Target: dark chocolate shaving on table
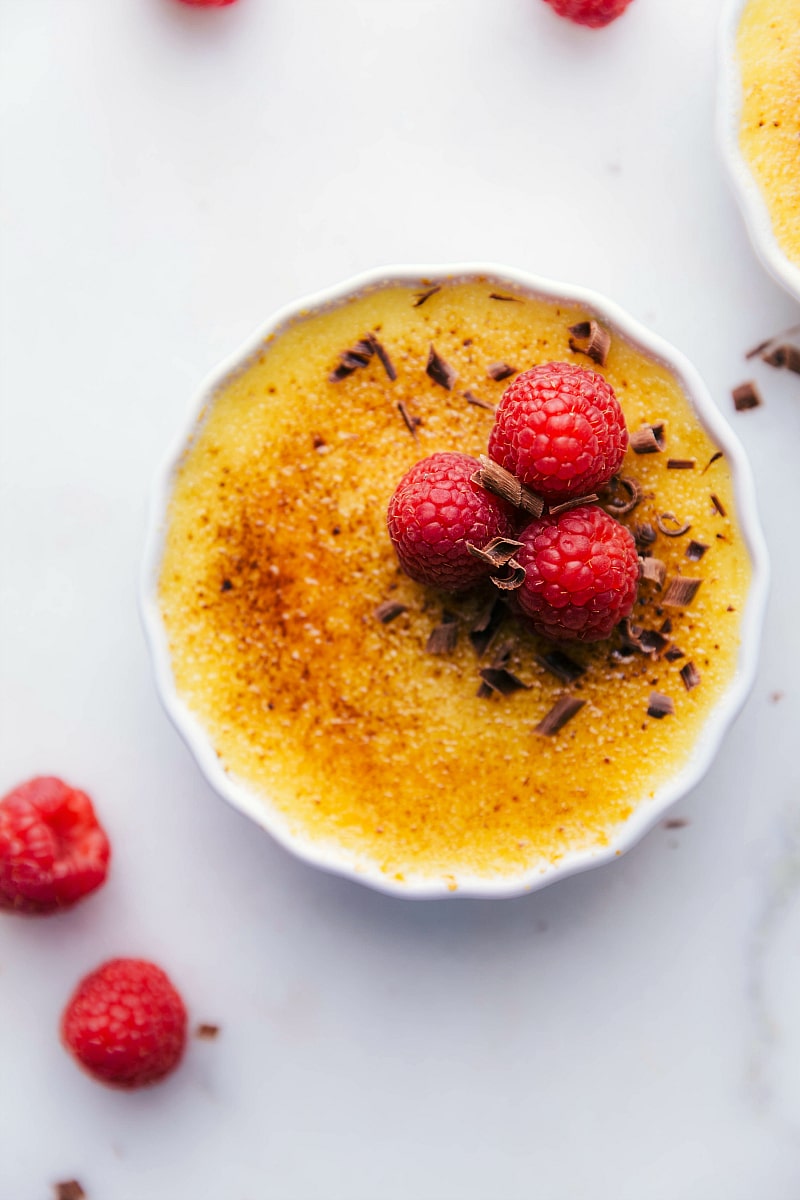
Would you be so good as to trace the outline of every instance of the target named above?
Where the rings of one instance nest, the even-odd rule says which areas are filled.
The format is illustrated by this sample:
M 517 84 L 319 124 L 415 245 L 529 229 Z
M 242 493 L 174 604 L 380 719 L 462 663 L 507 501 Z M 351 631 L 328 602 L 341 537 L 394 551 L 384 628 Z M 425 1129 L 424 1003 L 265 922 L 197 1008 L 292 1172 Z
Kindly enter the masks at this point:
M 634 537 L 636 544 L 639 549 L 645 549 L 654 544 L 657 539 L 657 532 L 650 523 L 633 524 L 631 531 Z
M 639 455 L 662 452 L 665 446 L 664 429 L 664 423 L 659 423 L 655 425 L 648 424 L 629 435 L 629 443 L 632 450 Z
M 202 1040 L 214 1040 L 219 1035 L 220 1029 L 218 1025 L 210 1023 L 201 1023 L 195 1027 L 195 1037 Z
M 515 540 L 501 537 L 495 537 L 481 549 L 470 542 L 466 541 L 466 547 L 469 553 L 474 557 L 496 569 L 505 566 L 513 558 L 515 551 L 521 547 L 524 543 Z
M 431 343 L 426 368 L 426 372 L 433 381 L 447 390 L 451 390 L 457 377 L 456 371 L 442 358 Z
M 687 827 L 689 823 L 688 819 L 684 818 L 671 818 L 663 821 L 663 827 L 668 830 L 675 830 Z
M 689 561 L 696 562 L 701 560 L 709 548 L 709 546 L 695 540 L 691 540 L 685 551 L 685 556 Z
M 427 290 L 417 294 L 416 298 L 412 306 L 415 308 L 421 307 L 426 301 L 441 290 L 441 285 L 434 285 Z
M 80 1183 L 76 1180 L 70 1180 L 55 1184 L 55 1194 L 56 1200 L 85 1200 L 86 1193 Z
M 790 344 L 781 344 L 761 355 L 763 361 L 767 364 L 780 369 L 786 369 L 794 373 L 800 374 L 800 348 Z
M 458 642 L 459 627 L 456 615 L 447 610 L 443 610 L 441 624 L 434 627 L 430 634 L 426 644 L 426 652 L 433 654 L 447 654 L 452 653 Z
M 566 696 L 558 700 L 534 729 L 535 733 L 544 736 L 552 736 L 561 730 L 580 710 L 584 705 L 586 701 L 570 696 Z
M 661 560 L 652 556 L 650 556 L 640 559 L 641 569 L 641 578 L 656 583 L 660 589 L 665 581 L 667 569 L 666 564 Z
M 400 400 L 397 404 L 398 409 L 406 427 L 415 439 L 417 438 L 417 427 L 422 423 L 420 418 L 411 415 L 404 401 Z
M 702 579 L 687 578 L 682 576 L 675 576 L 670 581 L 660 601 L 661 606 L 676 607 L 683 607 L 689 605 L 693 600 L 703 581 Z
M 524 682 L 505 667 L 492 667 L 480 669 L 479 674 L 483 683 L 487 685 L 491 690 L 496 692 L 503 696 L 508 696 L 520 690 L 529 690 L 533 685 Z
M 390 381 L 395 381 L 397 378 L 397 372 L 388 353 L 383 345 L 374 334 L 370 334 L 370 339 L 376 355 L 381 363 Z
M 544 501 L 524 485 L 510 472 L 486 456 L 482 454 L 479 458 L 481 468 L 471 477 L 471 481 L 506 500 L 515 507 L 522 509 L 536 518 L 540 517 L 545 507 Z
M 374 611 L 374 615 L 381 624 L 389 624 L 399 616 L 408 611 L 408 607 L 405 605 L 396 601 L 389 600 L 378 605 Z
M 701 474 L 705 474 L 708 469 L 716 462 L 723 457 L 723 452 L 718 449 L 711 457 L 701 473 Z
M 521 587 L 526 577 L 526 569 L 513 558 L 510 558 L 498 574 L 489 576 L 493 585 L 502 591 L 514 591 Z
M 735 408 L 737 412 L 752 409 L 760 406 L 763 402 L 757 387 L 754 381 L 748 381 L 732 389 L 732 396 Z
M 490 646 L 505 615 L 505 610 L 501 597 L 495 593 L 487 597 L 485 604 L 476 616 L 469 631 L 469 638 L 478 656 L 482 656 Z
M 700 674 L 693 662 L 689 661 L 681 668 L 679 673 L 682 680 L 687 691 L 690 691 L 700 684 L 701 678 Z
M 599 497 L 595 492 L 584 496 L 576 497 L 558 504 L 548 506 L 548 513 L 551 515 L 556 515 L 567 511 L 577 507 L 587 505 L 598 501 Z
M 685 657 L 685 653 L 677 645 L 671 645 L 666 651 L 664 655 L 664 659 L 669 662 L 677 661 L 681 658 Z
M 569 347 L 573 352 L 585 354 L 597 364 L 602 366 L 606 364 L 611 342 L 610 334 L 594 320 L 577 323 L 568 329 L 572 335 L 569 340 Z
M 502 381 L 516 373 L 516 368 L 504 362 L 495 362 L 487 365 L 486 373 L 489 378 L 497 382 Z
M 615 476 L 601 491 L 601 504 L 616 516 L 624 515 L 632 511 L 639 504 L 642 494 L 641 488 L 637 481 L 629 477 L 621 476 Z M 628 500 L 622 499 L 617 493 L 618 489 L 622 489 L 627 494 Z
M 696 465 L 696 459 L 677 459 L 671 458 L 667 460 L 667 469 L 676 470 L 683 470 L 694 469 Z
M 682 522 L 672 512 L 666 512 L 659 514 L 656 518 L 656 524 L 661 533 L 668 537 L 673 538 L 682 536 L 691 529 L 691 523 L 686 521 Z
M 800 332 L 800 325 L 795 325 L 763 341 L 744 355 L 747 360 L 756 357 L 760 357 L 767 363 L 771 355 L 778 349 L 784 348 L 797 349 L 784 341 L 786 338 Z M 770 363 L 770 365 L 785 365 L 780 363 Z
M 558 649 L 549 652 L 534 655 L 534 660 L 562 683 L 569 684 L 573 683 L 585 674 L 586 668 Z
M 521 302 L 521 298 L 519 297 L 495 293 L 490 293 L 489 298 L 496 301 L 507 302 Z
M 675 711 L 675 707 L 674 702 L 671 697 L 657 691 L 653 691 L 650 695 L 647 710 L 647 715 L 653 718 L 660 719 L 668 715 L 674 715 Z
M 724 506 L 717 495 L 712 493 L 710 497 L 712 505 L 720 516 L 725 517 L 727 514 Z
M 472 405 L 492 412 L 496 412 L 496 405 L 480 398 L 470 391 L 468 390 L 462 394 L 468 403 Z

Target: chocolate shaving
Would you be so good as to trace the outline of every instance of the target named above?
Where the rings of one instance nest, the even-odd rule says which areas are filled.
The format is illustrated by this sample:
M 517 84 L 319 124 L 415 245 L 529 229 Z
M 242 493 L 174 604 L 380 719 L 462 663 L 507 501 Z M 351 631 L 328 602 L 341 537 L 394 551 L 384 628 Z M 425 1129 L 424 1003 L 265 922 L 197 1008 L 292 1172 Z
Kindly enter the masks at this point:
M 647 710 L 647 715 L 657 719 L 662 719 L 668 715 L 674 715 L 675 711 L 675 707 L 672 698 L 656 691 L 652 691 L 650 695 Z
M 210 1023 L 200 1023 L 195 1029 L 195 1037 L 202 1040 L 213 1040 L 217 1038 L 220 1032 L 220 1026 Z
M 677 576 L 672 578 L 666 590 L 660 600 L 661 605 L 671 607 L 684 607 L 691 603 L 704 580 Z
M 660 589 L 662 587 L 666 577 L 667 568 L 665 563 L 661 560 L 651 556 L 640 559 L 641 569 L 641 578 L 650 581 L 655 582 Z
M 667 469 L 676 470 L 681 470 L 694 469 L 696 465 L 696 459 L 675 459 L 671 458 L 667 460 Z
M 665 444 L 663 422 L 655 425 L 648 424 L 630 435 L 629 442 L 631 449 L 638 455 L 662 452 Z
M 455 370 L 442 359 L 431 343 L 426 368 L 426 372 L 433 381 L 447 390 L 452 390 L 457 374 Z
M 376 349 L 374 340 L 371 335 L 367 335 L 353 347 L 344 351 L 340 355 L 340 360 L 338 365 L 328 376 L 330 382 L 338 382 L 352 374 L 356 370 L 367 365 Z
M 687 818 L 671 818 L 663 821 L 663 827 L 668 830 L 674 830 L 684 828 L 690 824 Z
M 503 591 L 513 591 L 522 586 L 526 577 L 526 569 L 511 557 L 503 567 L 503 574 L 494 575 L 490 576 L 490 581 L 499 589 Z
M 754 381 L 748 381 L 734 388 L 732 392 L 732 396 L 735 408 L 737 412 L 755 408 L 759 406 L 763 403 L 757 387 Z
M 641 488 L 637 481 L 629 477 L 616 476 L 602 489 L 603 503 L 617 516 L 629 513 L 639 504 L 642 495 Z M 618 487 L 628 494 L 628 499 L 624 500 L 615 494 Z
M 496 405 L 482 399 L 477 396 L 472 392 L 468 390 L 462 394 L 468 403 L 475 406 L 492 412 L 496 412 Z
M 489 688 L 503 696 L 508 696 L 520 690 L 528 690 L 533 686 L 524 682 L 504 667 L 489 667 L 481 669 L 479 673 L 483 683 Z
M 565 696 L 558 700 L 534 729 L 535 733 L 544 736 L 552 736 L 561 730 L 580 710 L 585 704 L 584 700 L 569 696 Z
M 685 653 L 679 647 L 672 645 L 667 650 L 664 655 L 665 660 L 669 662 L 673 662 L 685 657 Z
M 723 452 L 718 449 L 711 457 L 701 473 L 703 474 L 716 462 L 723 457 Z
M 707 544 L 701 543 L 695 540 L 691 540 L 685 551 L 685 556 L 689 561 L 696 562 L 701 560 L 709 548 Z
M 548 511 L 550 515 L 555 515 L 577 507 L 590 504 L 599 500 L 599 497 L 595 492 L 587 495 L 571 499 L 553 506 L 548 506 Z
M 355 366 L 348 366 L 341 362 L 329 375 L 328 378 L 330 382 L 334 383 L 338 382 L 352 374 L 356 368 Z
M 56 1200 L 85 1200 L 86 1194 L 80 1183 L 76 1180 L 71 1180 L 58 1183 L 54 1186 Z
M 650 523 L 642 523 L 633 525 L 632 532 L 638 549 L 645 549 L 653 544 L 657 539 L 657 535 L 656 531 Z
M 397 373 L 389 355 L 382 343 L 376 338 L 374 334 L 370 334 L 369 337 L 375 353 L 382 365 L 390 381 L 395 381 L 397 378 Z
M 666 512 L 659 514 L 656 518 L 656 523 L 661 533 L 668 537 L 673 538 L 681 536 L 690 530 L 691 526 L 689 522 L 681 522 L 672 512 Z
M 669 644 L 669 639 L 662 632 L 645 629 L 631 622 L 628 617 L 619 624 L 622 637 L 621 650 L 623 654 L 630 653 L 631 649 L 654 658 L 663 652 Z
M 690 691 L 700 683 L 701 677 L 699 672 L 692 661 L 688 661 L 681 669 L 679 673 L 682 680 L 687 691 Z
M 603 367 L 606 363 L 611 343 L 610 333 L 595 321 L 591 320 L 579 323 L 569 328 L 569 332 L 573 335 L 569 340 L 569 347 L 573 352 L 585 354 L 597 364 Z M 588 343 L 582 346 L 580 342 Z
M 441 285 L 436 285 L 421 293 L 418 293 L 413 305 L 414 309 L 420 307 L 430 298 L 441 290 Z
M 763 361 L 769 365 L 778 368 L 786 369 L 794 373 L 800 374 L 800 349 L 790 344 L 779 344 L 768 352 L 761 355 Z
M 425 648 L 428 653 L 437 655 L 453 653 L 458 641 L 459 628 L 455 614 L 445 610 L 440 624 L 434 627 L 429 636 Z
M 546 653 L 534 655 L 534 659 L 538 664 L 565 684 L 571 684 L 584 675 L 586 668 L 561 651 L 555 650 Z
M 417 437 L 417 427 L 422 423 L 420 418 L 411 415 L 404 401 L 397 402 L 397 407 L 408 430 L 416 440 Z
M 513 558 L 515 551 L 521 547 L 524 543 L 510 539 L 501 537 L 494 537 L 485 547 L 480 548 L 467 541 L 466 546 L 469 553 L 474 557 L 496 569 L 505 566 Z
M 517 372 L 515 368 L 504 362 L 490 363 L 486 370 L 487 376 L 493 380 L 498 382 L 504 380 Z
M 717 495 L 711 493 L 710 497 L 712 504 L 719 515 L 723 517 L 727 516 L 726 511 L 724 506 Z
M 521 302 L 521 298 L 519 297 L 500 294 L 492 292 L 494 293 L 490 293 L 489 298 L 496 301 L 507 302 Z
M 399 616 L 408 611 L 408 607 L 400 602 L 388 600 L 378 605 L 374 611 L 374 615 L 381 624 L 389 624 Z
M 496 593 L 487 597 L 486 602 L 475 618 L 469 631 L 469 638 L 479 658 L 486 652 L 503 620 L 504 608 L 500 597 Z
M 521 483 L 514 475 L 486 456 L 480 455 L 480 469 L 471 477 L 471 481 L 506 500 L 514 506 L 522 509 L 538 519 L 544 509 L 544 501 Z
M 233 584 L 231 580 L 226 578 L 222 580 L 220 591 L 225 592 L 232 590 Z

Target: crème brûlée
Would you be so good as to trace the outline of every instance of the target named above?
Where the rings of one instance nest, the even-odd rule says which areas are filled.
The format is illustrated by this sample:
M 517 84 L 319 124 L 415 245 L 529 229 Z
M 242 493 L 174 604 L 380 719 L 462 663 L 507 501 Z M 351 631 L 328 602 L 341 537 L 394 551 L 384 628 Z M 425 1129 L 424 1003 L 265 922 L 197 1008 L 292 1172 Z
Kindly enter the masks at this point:
M 744 8 L 737 36 L 737 53 L 741 75 L 742 95 L 740 145 L 765 202 L 777 242 L 790 260 L 800 266 L 800 0 L 751 0 Z
M 569 329 L 590 319 L 583 310 L 475 280 L 451 281 L 425 292 L 398 283 L 379 286 L 295 322 L 273 336 L 213 397 L 174 475 L 158 593 L 178 693 L 206 731 L 224 769 L 279 814 L 288 831 L 379 871 L 390 881 L 514 876 L 557 861 L 569 851 L 607 845 L 615 829 L 687 763 L 709 714 L 733 680 L 751 564 L 736 519 L 730 468 L 703 428 L 672 371 L 618 335 L 613 337 L 605 365 L 594 367 Z M 664 565 L 643 579 L 630 623 L 605 642 L 552 646 L 484 591 L 452 598 L 413 582 L 401 572 L 387 532 L 386 507 L 400 478 L 415 462 L 440 450 L 485 454 L 496 402 L 514 372 L 557 359 L 579 363 L 603 373 L 617 393 L 636 447 L 648 448 L 636 431 L 650 424 L 651 454 L 627 449 L 618 484 L 600 499 L 633 530 L 642 554 Z M 583 701 L 566 724 L 546 720 L 564 698 Z

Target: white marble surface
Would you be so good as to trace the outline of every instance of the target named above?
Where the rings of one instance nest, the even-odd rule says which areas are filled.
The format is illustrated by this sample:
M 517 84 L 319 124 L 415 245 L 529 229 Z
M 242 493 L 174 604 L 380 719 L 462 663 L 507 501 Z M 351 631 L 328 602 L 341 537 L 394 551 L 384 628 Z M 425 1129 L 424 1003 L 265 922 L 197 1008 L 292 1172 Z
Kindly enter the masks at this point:
M 39 771 L 56 771 L 92 791 L 117 851 L 108 888 L 71 915 L 48 921 L 0 921 L 0 1200 L 47 1200 L 53 1180 L 79 1177 L 91 1200 L 435 1200 L 794 1200 L 800 1191 L 800 793 L 796 522 L 800 436 L 800 381 L 742 361 L 747 346 L 798 319 L 797 305 L 766 278 L 749 246 L 714 149 L 712 116 L 718 0 L 637 0 L 618 25 L 594 35 L 558 22 L 539 0 L 246 0 L 224 11 L 190 12 L 170 0 L 6 0 L 0 9 L 2 345 L 0 452 L 0 789 Z M 755 374 L 767 405 L 733 419 L 753 459 L 775 574 L 760 675 L 748 706 L 707 779 L 676 811 L 690 823 L 676 832 L 659 828 L 622 861 L 515 902 L 402 903 L 299 865 L 213 796 L 158 707 L 134 598 L 149 482 L 203 374 L 283 301 L 382 262 L 491 259 L 602 290 L 689 354 L 727 412 L 730 386 Z M 82 1076 L 57 1045 L 57 1016 L 76 978 L 105 957 L 123 952 L 161 959 L 186 994 L 194 1019 L 220 1023 L 219 1041 L 193 1044 L 183 1069 L 161 1088 L 135 1095 L 111 1094 Z

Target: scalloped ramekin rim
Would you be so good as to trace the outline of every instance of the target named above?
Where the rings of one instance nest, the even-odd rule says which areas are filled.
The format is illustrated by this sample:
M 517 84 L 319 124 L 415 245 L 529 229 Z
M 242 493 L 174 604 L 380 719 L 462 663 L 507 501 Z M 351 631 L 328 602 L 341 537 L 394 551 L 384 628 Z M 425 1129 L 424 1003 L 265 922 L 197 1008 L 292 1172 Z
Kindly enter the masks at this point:
M 752 245 L 767 272 L 796 299 L 800 301 L 800 267 L 791 261 L 775 237 L 772 221 L 762 191 L 741 150 L 740 139 L 742 96 L 741 76 L 736 43 L 743 12 L 750 0 L 728 0 L 722 14 L 718 40 L 719 50 L 717 110 L 717 133 L 719 146 Z
M 393 896 L 424 899 L 452 897 L 510 898 L 526 894 L 572 874 L 612 861 L 636 844 L 673 804 L 686 795 L 704 776 L 747 697 L 755 678 L 768 589 L 768 555 L 758 519 L 754 480 L 743 447 L 715 405 L 697 371 L 683 355 L 600 294 L 585 288 L 562 284 L 491 262 L 425 266 L 393 266 L 372 270 L 281 308 L 208 377 L 199 391 L 172 450 L 156 478 L 152 496 L 140 588 L 140 608 L 161 701 L 211 786 L 230 804 L 256 822 L 299 859 L 325 871 L 351 879 Z M 277 807 L 224 769 L 206 729 L 180 696 L 174 683 L 167 637 L 159 605 L 158 590 L 168 510 L 176 473 L 216 393 L 251 361 L 267 339 L 314 312 L 342 304 L 354 296 L 390 284 L 425 287 L 440 282 L 475 278 L 516 289 L 550 300 L 580 306 L 650 356 L 663 362 L 678 378 L 700 422 L 726 456 L 732 471 L 738 522 L 751 560 L 751 583 L 741 625 L 740 649 L 734 679 L 705 722 L 688 762 L 648 800 L 638 800 L 630 817 L 612 830 L 607 845 L 567 850 L 560 858 L 512 875 L 468 876 L 455 871 L 448 875 L 407 877 L 400 883 L 367 859 L 359 860 L 332 843 L 316 841 L 293 828 Z

